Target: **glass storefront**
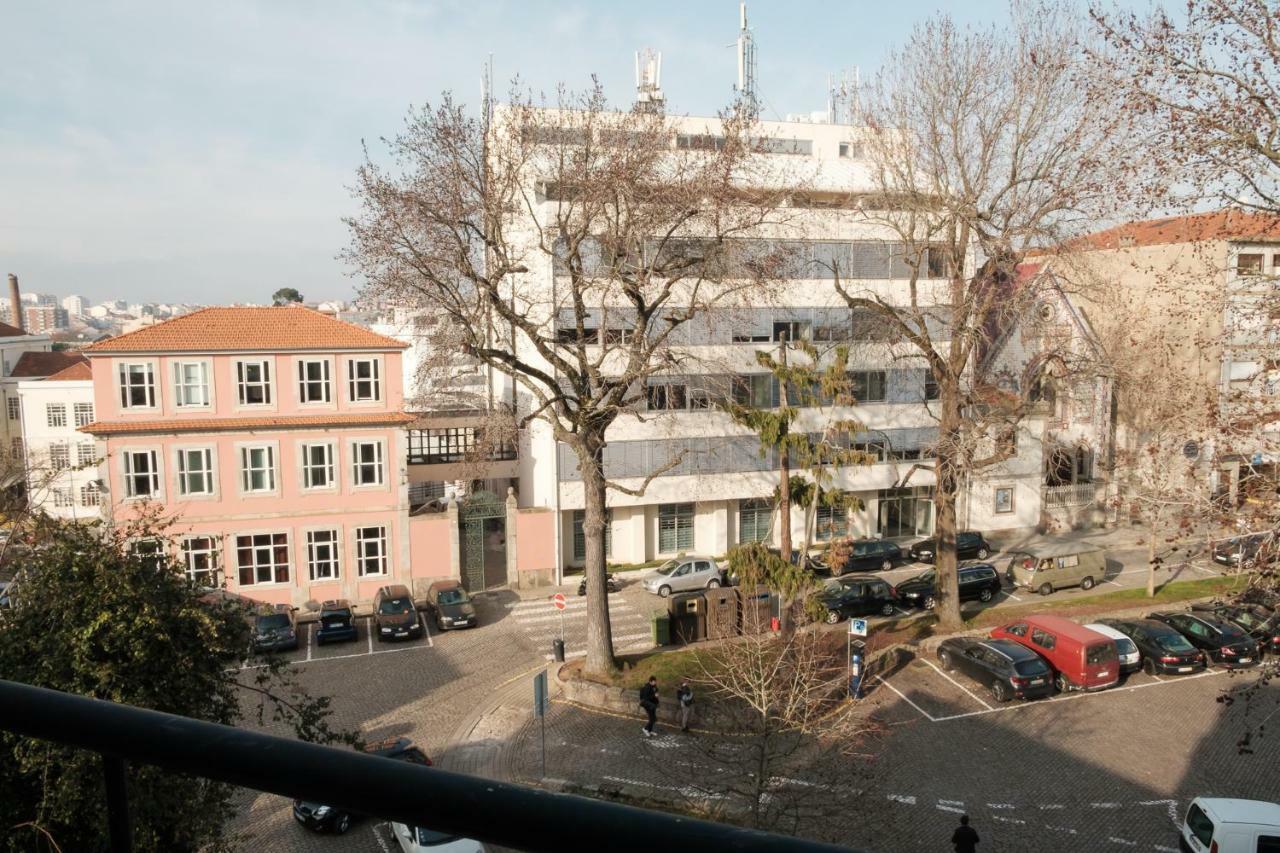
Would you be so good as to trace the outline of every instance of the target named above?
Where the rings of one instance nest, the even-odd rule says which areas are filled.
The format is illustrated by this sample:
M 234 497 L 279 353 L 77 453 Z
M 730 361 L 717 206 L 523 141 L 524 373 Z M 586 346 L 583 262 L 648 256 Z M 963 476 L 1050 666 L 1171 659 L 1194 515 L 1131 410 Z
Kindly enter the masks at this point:
M 931 535 L 933 530 L 933 516 L 932 487 L 922 486 L 902 489 L 883 489 L 878 492 L 878 535 L 883 538 L 893 538 Z

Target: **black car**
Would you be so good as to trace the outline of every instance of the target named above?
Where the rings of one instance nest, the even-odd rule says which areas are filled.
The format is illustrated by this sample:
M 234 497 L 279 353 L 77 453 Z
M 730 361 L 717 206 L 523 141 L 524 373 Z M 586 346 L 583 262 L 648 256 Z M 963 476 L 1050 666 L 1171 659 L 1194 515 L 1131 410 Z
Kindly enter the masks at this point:
M 1280 655 L 1280 614 L 1259 605 L 1236 605 L 1218 602 L 1210 604 L 1192 605 L 1191 609 L 1194 614 L 1202 612 L 1240 627 L 1258 646 L 1259 655 Z
M 812 569 L 828 573 L 838 576 L 851 572 L 889 571 L 902 561 L 902 551 L 898 545 L 890 541 L 874 539 L 861 539 L 850 542 L 850 550 L 844 563 L 838 571 L 832 569 L 825 553 L 815 555 L 810 561 Z
M 339 834 L 345 833 L 355 821 L 365 816 L 338 808 L 318 803 L 295 799 L 292 810 L 293 816 L 298 823 L 315 832 L 333 832 Z M 426 766 L 433 766 L 431 760 L 407 738 L 391 738 L 384 741 L 366 746 L 365 751 L 374 755 Z
M 419 619 L 415 604 L 408 588 L 402 585 L 393 585 L 380 588 L 374 598 L 372 628 L 380 641 L 397 638 L 420 637 L 424 631 L 422 623 Z
M 1268 531 L 1236 537 L 1219 542 L 1213 547 L 1212 560 L 1220 564 L 1240 568 L 1249 569 L 1274 562 L 1278 556 L 1276 535 Z
M 1012 698 L 1033 699 L 1052 695 L 1054 688 L 1054 675 L 1048 664 L 1034 652 L 1014 641 L 1002 639 L 979 639 L 968 637 L 957 637 L 944 640 L 938 648 L 938 658 L 943 669 L 949 671 L 958 670 L 988 688 L 993 698 L 1000 703 Z
M 1228 668 L 1234 668 L 1256 665 L 1259 660 L 1257 644 L 1241 628 L 1226 621 L 1201 613 L 1169 612 L 1156 612 L 1148 614 L 1147 618 L 1165 623 L 1179 632 L 1195 647 L 1205 652 L 1212 661 Z
M 833 625 L 845 618 L 874 614 L 893 616 L 896 597 L 893 587 L 885 581 L 877 579 L 858 579 L 832 583 L 817 594 L 817 600 L 826 611 L 825 621 Z
M 612 593 L 619 592 L 622 585 L 620 580 L 616 574 L 611 573 L 606 575 L 606 587 L 607 593 Z M 586 596 L 587 584 L 585 574 L 580 582 L 577 593 L 580 596 Z
M 976 600 L 988 603 L 1003 587 L 994 566 L 980 563 L 958 568 L 959 597 L 961 601 Z M 898 584 L 896 588 L 899 599 L 906 603 L 926 609 L 933 609 L 937 601 L 935 569 L 929 569 L 921 574 Z
M 441 631 L 459 628 L 474 627 L 478 624 L 475 606 L 468 594 L 459 581 L 450 579 L 433 582 L 427 591 L 425 606 Z
M 956 535 L 957 559 L 974 559 L 984 560 L 995 551 L 985 539 L 981 533 L 973 531 L 958 531 Z M 938 547 L 935 537 L 917 542 L 911 545 L 908 551 L 911 560 L 919 562 L 934 562 Z
M 294 613 L 297 609 L 286 605 L 279 605 L 273 608 L 256 613 L 253 620 L 253 651 L 258 652 L 271 652 L 297 649 L 299 644 Z
M 322 603 L 319 620 L 319 626 L 316 632 L 316 641 L 318 645 L 338 641 L 353 641 L 359 638 L 353 610 L 348 601 L 344 599 L 337 600 L 328 600 Z
M 1099 619 L 1098 623 L 1116 629 L 1134 642 L 1142 656 L 1142 669 L 1148 674 L 1186 674 L 1206 669 L 1206 656 L 1190 644 L 1181 633 L 1162 622 L 1150 619 Z

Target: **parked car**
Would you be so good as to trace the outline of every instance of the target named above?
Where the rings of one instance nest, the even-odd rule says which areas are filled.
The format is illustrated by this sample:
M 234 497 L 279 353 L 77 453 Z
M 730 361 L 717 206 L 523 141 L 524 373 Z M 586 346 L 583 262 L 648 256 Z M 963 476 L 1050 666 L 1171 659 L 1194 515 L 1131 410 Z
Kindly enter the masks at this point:
M 1055 683 L 1060 691 L 1077 690 L 1093 691 L 1109 688 L 1119 682 L 1119 662 L 1115 643 L 1109 638 L 1062 617 L 1044 614 L 1031 616 L 995 629 L 991 633 L 991 637 L 1011 640 L 1020 643 L 1046 659 L 1055 672 Z
M 622 586 L 621 581 L 616 574 L 610 573 L 606 575 L 606 587 L 607 593 L 614 593 L 619 592 Z M 587 584 L 585 574 L 579 584 L 577 594 L 580 596 L 586 596 Z
M 1279 553 L 1280 545 L 1277 541 L 1275 533 L 1266 531 L 1231 538 L 1215 544 L 1212 551 L 1212 560 L 1220 564 L 1238 568 L 1250 569 L 1275 562 Z
M 814 570 L 838 576 L 852 572 L 889 571 L 898 565 L 902 560 L 902 551 L 898 545 L 890 541 L 878 539 L 860 539 L 849 542 L 849 555 L 839 571 L 832 571 L 825 552 L 816 555 L 809 560 Z
M 969 637 L 953 637 L 943 641 L 938 650 L 938 658 L 943 669 L 949 671 L 958 670 L 987 688 L 998 703 L 1012 698 L 1031 699 L 1048 696 L 1053 693 L 1054 676 L 1050 666 L 1038 655 L 1020 644 L 1007 640 L 981 640 Z
M 981 533 L 973 531 L 958 531 L 956 535 L 957 559 L 974 559 L 984 560 L 995 550 L 985 539 Z M 938 547 L 936 537 L 916 542 L 910 546 L 908 553 L 911 559 L 918 562 L 934 562 Z
M 1191 606 L 1192 613 L 1203 612 L 1236 625 L 1245 631 L 1257 644 L 1260 658 L 1269 655 L 1280 655 L 1280 613 L 1258 605 L 1235 605 L 1219 602 Z
M 359 638 L 352 607 L 346 599 L 326 600 L 321 606 L 318 628 L 316 632 L 317 645 L 335 641 L 353 641 Z
M 675 592 L 718 587 L 724 584 L 723 574 L 716 561 L 709 557 L 695 556 L 685 556 L 667 560 L 664 564 L 645 577 L 642 583 L 646 591 L 666 597 Z
M 297 635 L 295 613 L 297 608 L 286 605 L 277 606 L 259 611 L 253 618 L 253 634 L 252 645 L 255 652 L 271 652 L 297 649 L 299 644 Z
M 1116 629 L 1101 623 L 1092 623 L 1083 626 L 1112 639 L 1115 644 L 1119 661 L 1121 674 L 1129 674 L 1141 668 L 1141 653 L 1131 639 Z
M 475 607 L 467 592 L 458 580 L 449 579 L 434 582 L 427 588 L 425 606 L 433 618 L 437 627 L 442 631 L 457 628 L 475 627 L 478 623 Z
M 1006 580 L 1016 588 L 1022 588 L 1048 595 L 1056 590 L 1077 585 L 1086 591 L 1105 578 L 1106 568 L 1105 553 L 1102 549 L 1073 542 L 1050 542 L 1021 548 L 1014 554 L 1005 571 Z
M 404 585 L 391 585 L 380 588 L 375 595 L 373 606 L 373 628 L 379 641 L 398 638 L 421 636 L 424 630 L 409 590 Z
M 1266 853 L 1280 849 L 1280 804 L 1255 800 L 1196 797 L 1189 806 L 1182 825 L 1179 841 L 1181 850 L 1187 853 Z
M 1148 619 L 1165 623 L 1179 632 L 1194 646 L 1205 653 L 1212 661 L 1228 668 L 1237 668 L 1256 665 L 1259 661 L 1257 644 L 1240 628 L 1226 621 L 1203 614 L 1183 612 L 1154 612 L 1147 615 Z
M 994 567 L 989 564 L 980 563 L 958 568 L 958 588 L 961 601 L 978 600 L 984 602 L 990 601 L 1001 589 L 1002 585 Z M 904 581 L 896 585 L 898 597 L 905 603 L 926 609 L 932 609 L 936 606 L 937 598 L 935 569 L 930 569 L 915 577 Z
M 887 616 L 893 615 L 897 596 L 893 587 L 884 580 L 863 578 L 843 580 L 831 584 L 816 594 L 826 612 L 825 621 L 831 625 L 851 617 L 875 614 Z
M 414 827 L 399 823 L 392 822 L 390 826 L 402 853 L 459 853 L 484 853 L 484 845 L 477 841 L 434 831 L 419 827 Z
M 1163 674 L 1188 674 L 1205 669 L 1207 659 L 1177 631 L 1162 622 L 1146 619 L 1102 619 L 1099 623 L 1115 629 L 1131 639 L 1138 648 L 1141 655 L 1143 671 L 1150 675 Z
M 353 823 L 366 816 L 316 802 L 294 800 L 292 812 L 296 821 L 312 831 L 344 834 Z M 374 755 L 426 766 L 432 766 L 431 760 L 407 738 L 392 738 L 365 746 L 364 751 Z

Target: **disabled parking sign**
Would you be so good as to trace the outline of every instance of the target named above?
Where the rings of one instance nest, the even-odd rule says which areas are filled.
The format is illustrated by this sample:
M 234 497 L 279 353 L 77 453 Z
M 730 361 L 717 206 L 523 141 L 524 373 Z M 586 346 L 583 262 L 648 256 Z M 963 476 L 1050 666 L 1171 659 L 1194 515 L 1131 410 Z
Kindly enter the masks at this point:
M 867 620 L 863 619 L 849 619 L 849 634 L 852 636 L 867 637 L 868 625 Z

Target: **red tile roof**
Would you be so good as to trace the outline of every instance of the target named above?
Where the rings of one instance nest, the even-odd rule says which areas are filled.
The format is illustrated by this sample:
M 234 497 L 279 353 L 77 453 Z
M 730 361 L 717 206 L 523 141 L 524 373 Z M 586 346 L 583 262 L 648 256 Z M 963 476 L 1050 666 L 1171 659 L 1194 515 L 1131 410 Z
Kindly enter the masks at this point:
M 24 336 L 30 333 L 8 323 L 0 322 L 0 337 L 7 337 Z M 11 315 L 11 310 L 3 312 Z
M 81 360 L 70 366 L 48 377 L 45 381 L 49 382 L 64 381 L 79 381 L 92 379 L 92 372 L 87 359 L 81 358 Z
M 383 413 L 245 417 L 235 418 L 201 418 L 140 421 L 98 421 L 81 428 L 80 431 L 96 435 L 245 431 L 261 429 L 303 429 L 333 427 L 399 426 L 413 422 L 413 416 L 400 412 Z
M 87 360 L 79 352 L 53 351 L 29 351 L 22 354 L 10 375 L 17 378 L 30 378 L 49 377 L 82 362 L 87 364 Z
M 1070 248 L 1102 250 L 1169 244 L 1203 242 L 1215 240 L 1280 240 L 1280 216 L 1235 209 L 1226 209 L 1209 213 L 1195 214 L 1129 223 L 1083 237 L 1068 244 Z
M 274 307 L 210 307 L 93 344 L 84 351 L 91 355 L 118 352 L 217 352 L 327 350 L 382 350 L 407 348 L 406 343 L 336 319 L 300 305 Z

